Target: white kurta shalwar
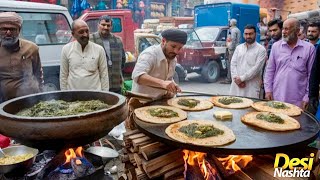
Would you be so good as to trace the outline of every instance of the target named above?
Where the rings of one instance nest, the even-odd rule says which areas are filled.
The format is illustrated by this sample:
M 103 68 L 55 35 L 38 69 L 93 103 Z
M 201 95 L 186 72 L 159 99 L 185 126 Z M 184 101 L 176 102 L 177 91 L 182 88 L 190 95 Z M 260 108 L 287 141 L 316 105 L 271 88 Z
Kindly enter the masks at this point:
M 247 46 L 246 42 L 237 46 L 232 58 L 231 63 L 231 71 L 232 81 L 230 89 L 230 95 L 249 97 L 255 98 L 259 98 L 260 89 L 261 83 L 261 75 L 263 66 L 265 62 L 266 56 L 266 51 L 264 47 L 256 42 L 251 45 Z M 244 88 L 240 88 L 234 81 L 235 76 L 240 76 L 241 81 L 246 83 L 246 86 Z

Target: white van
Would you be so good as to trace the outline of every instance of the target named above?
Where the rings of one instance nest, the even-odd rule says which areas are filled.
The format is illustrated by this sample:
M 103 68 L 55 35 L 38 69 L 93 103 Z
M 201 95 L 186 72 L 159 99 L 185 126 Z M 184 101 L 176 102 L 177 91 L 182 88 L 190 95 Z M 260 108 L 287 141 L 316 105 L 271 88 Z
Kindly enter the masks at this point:
M 0 7 L 0 12 L 11 11 L 17 12 L 23 19 L 23 23 L 20 35 L 23 38 L 31 41 L 35 43 L 39 46 L 40 57 L 44 72 L 44 80 L 45 84 L 44 89 L 46 91 L 56 90 L 60 89 L 59 86 L 60 58 L 62 47 L 72 39 L 71 31 L 71 27 L 72 19 L 69 13 L 67 8 L 61 6 L 49 4 L 17 1 L 7 1 L 1 0 Z

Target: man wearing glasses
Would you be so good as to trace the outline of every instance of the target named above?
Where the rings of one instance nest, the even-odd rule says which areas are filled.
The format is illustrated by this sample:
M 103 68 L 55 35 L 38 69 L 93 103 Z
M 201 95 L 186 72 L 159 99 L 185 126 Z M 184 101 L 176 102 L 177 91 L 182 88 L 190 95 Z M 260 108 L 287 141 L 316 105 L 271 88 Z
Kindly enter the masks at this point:
M 106 16 L 102 16 L 99 18 L 98 27 L 98 32 L 95 33 L 90 36 L 90 41 L 91 41 L 103 47 L 106 53 L 106 57 L 108 66 L 109 78 L 109 83 L 110 87 L 109 91 L 121 94 L 121 89 L 123 80 L 122 71 L 123 68 L 125 64 L 126 59 L 125 52 L 123 48 L 123 44 L 120 37 L 116 36 L 115 35 L 111 33 L 112 27 L 112 20 L 110 16 L 104 15 Z
M 19 38 L 19 34 L 21 29 L 23 19 L 17 13 L 13 12 L 2 12 L 0 15 L 0 81 L 0 102 L 6 101 L 6 100 L 21 96 L 40 92 L 42 89 L 43 81 L 43 77 L 41 63 L 39 55 L 39 49 L 35 43 Z

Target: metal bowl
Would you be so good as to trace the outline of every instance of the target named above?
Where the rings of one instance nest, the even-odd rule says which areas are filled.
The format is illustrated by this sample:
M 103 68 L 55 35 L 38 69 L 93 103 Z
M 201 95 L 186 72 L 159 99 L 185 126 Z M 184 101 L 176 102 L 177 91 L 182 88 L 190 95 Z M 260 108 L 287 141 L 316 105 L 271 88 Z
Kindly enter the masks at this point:
M 49 92 L 30 95 L 17 98 L 5 102 L 0 105 L 0 134 L 1 134 L 11 137 L 21 143 L 32 147 L 36 147 L 39 149 L 58 149 L 88 144 L 108 134 L 109 131 L 114 127 L 124 121 L 128 113 L 127 107 L 125 101 L 125 97 L 115 93 L 98 91 L 55 91 L 53 92 Z M 76 115 L 56 117 L 26 117 L 14 115 L 18 112 L 23 109 L 31 107 L 41 101 L 53 100 L 51 99 L 68 101 L 87 100 L 100 100 L 112 106 L 111 108 L 99 110 L 93 112 Z
M 119 153 L 117 151 L 107 147 L 93 146 L 94 147 L 90 147 L 85 151 L 95 155 L 100 156 L 105 163 L 119 156 Z
M 19 171 L 25 171 L 29 169 L 31 167 L 35 160 L 36 156 L 38 153 L 39 152 L 38 149 L 31 148 L 26 146 L 13 146 L 9 147 L 2 149 L 4 153 L 8 156 L 14 156 L 19 155 L 32 153 L 30 154 L 34 155 L 30 158 L 24 161 L 18 163 L 7 165 L 0 165 L 0 174 L 4 174 L 14 171 L 12 170 Z M 3 157 L 3 155 L 4 154 L 0 153 L 0 157 Z

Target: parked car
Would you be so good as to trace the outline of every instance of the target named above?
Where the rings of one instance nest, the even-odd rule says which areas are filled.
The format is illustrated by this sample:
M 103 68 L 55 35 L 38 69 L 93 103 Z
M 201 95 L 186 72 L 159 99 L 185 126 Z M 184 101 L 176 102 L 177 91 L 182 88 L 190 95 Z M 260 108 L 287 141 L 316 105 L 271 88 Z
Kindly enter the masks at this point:
M 225 26 L 220 27 L 214 26 L 206 26 L 193 29 L 180 29 L 187 32 L 188 36 L 187 42 L 178 56 L 178 62 L 188 73 L 195 72 L 202 75 L 204 79 L 208 82 L 216 82 L 220 76 L 221 72 L 226 70 L 226 60 L 227 54 L 226 41 L 229 27 Z

